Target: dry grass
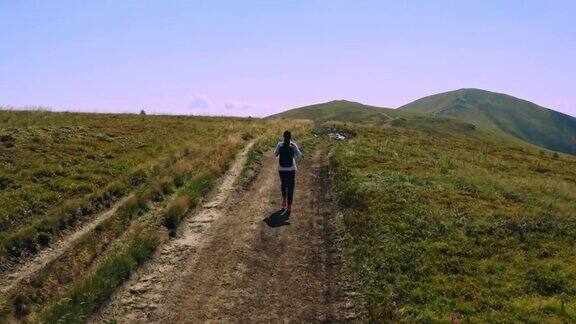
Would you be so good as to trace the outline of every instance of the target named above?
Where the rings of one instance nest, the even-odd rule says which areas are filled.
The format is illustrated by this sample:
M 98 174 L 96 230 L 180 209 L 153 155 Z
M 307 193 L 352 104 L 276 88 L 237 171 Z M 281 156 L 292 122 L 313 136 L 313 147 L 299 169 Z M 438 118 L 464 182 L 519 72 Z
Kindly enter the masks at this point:
M 160 242 L 166 239 L 165 224 L 173 234 L 182 219 L 208 191 L 248 138 L 266 137 L 281 126 L 273 123 L 250 119 L 166 117 L 147 117 L 81 114 L 64 114 L 41 112 L 2 112 L 0 119 L 8 120 L 15 127 L 0 130 L 15 135 L 13 165 L 29 165 L 33 171 L 36 166 L 30 164 L 28 131 L 46 126 L 55 132 L 66 128 L 68 136 L 53 144 L 44 162 L 49 165 L 52 154 L 66 162 L 73 159 L 75 164 L 83 167 L 84 176 L 79 178 L 76 171 L 47 171 L 38 162 L 41 172 L 21 173 L 10 178 L 10 188 L 0 192 L 0 199 L 34 196 L 41 210 L 37 213 L 13 223 L 0 234 L 0 244 L 3 248 L 0 258 L 19 259 L 37 252 L 71 227 L 84 221 L 130 192 L 136 193 L 120 207 L 114 216 L 80 239 L 73 248 L 35 275 L 32 285 L 21 287 L 2 303 L 3 319 L 30 314 L 27 318 L 45 321 L 67 320 L 79 321 L 99 306 L 139 263 L 143 262 L 154 249 L 154 244 L 135 255 L 131 247 L 139 246 L 142 236 L 132 234 L 138 228 L 144 228 L 148 239 Z M 35 195 L 34 186 L 12 186 L 13 183 L 25 184 L 34 182 L 34 175 L 69 182 L 76 187 L 78 182 L 99 180 L 81 192 L 61 191 L 58 201 L 52 200 L 48 203 Z M 99 138 L 99 134 L 109 134 L 102 142 L 87 144 L 90 149 L 78 156 L 63 155 L 59 150 L 67 150 L 92 136 Z M 111 166 L 117 171 L 102 175 L 101 169 Z M 112 152 L 104 159 L 94 158 Z M 111 276 L 109 282 L 101 282 L 107 276 Z M 304 128 L 308 123 L 296 122 Z M 16 246 L 20 253 L 11 253 Z M 118 137 L 124 139 L 116 143 Z

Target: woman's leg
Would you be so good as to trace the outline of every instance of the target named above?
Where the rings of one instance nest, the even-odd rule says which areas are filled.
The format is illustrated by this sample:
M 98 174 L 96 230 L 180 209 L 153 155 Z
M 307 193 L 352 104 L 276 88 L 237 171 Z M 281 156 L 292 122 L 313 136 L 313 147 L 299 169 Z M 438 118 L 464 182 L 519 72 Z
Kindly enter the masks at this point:
M 295 175 L 296 171 L 287 171 L 286 182 L 287 191 L 287 195 L 288 205 L 292 205 L 294 188 L 295 186 Z
M 286 175 L 286 172 L 284 171 L 279 171 L 279 173 L 281 184 L 281 192 L 283 199 L 286 199 L 287 195 Z

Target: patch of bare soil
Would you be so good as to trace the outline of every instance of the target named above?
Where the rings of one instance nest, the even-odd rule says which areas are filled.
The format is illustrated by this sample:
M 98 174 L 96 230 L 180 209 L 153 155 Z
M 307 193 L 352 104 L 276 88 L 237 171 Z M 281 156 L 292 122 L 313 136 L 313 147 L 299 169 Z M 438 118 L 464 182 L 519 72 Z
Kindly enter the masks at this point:
M 148 322 L 163 322 L 167 323 L 219 321 L 232 322 L 323 322 L 359 320 L 361 313 L 354 302 L 354 290 L 343 277 L 341 254 L 336 245 L 337 234 L 334 217 L 332 213 L 326 150 L 318 150 L 301 164 L 297 174 L 294 209 L 290 215 L 279 212 L 280 198 L 276 160 L 270 152 L 265 153 L 261 172 L 249 190 L 243 191 L 234 185 L 241 170 L 233 167 L 234 172 L 224 177 L 230 186 L 220 186 L 217 194 L 185 221 L 180 235 L 160 248 L 156 256 L 131 278 L 125 286 L 117 292 L 108 306 L 91 321 L 105 321 L 113 319 L 121 323 Z

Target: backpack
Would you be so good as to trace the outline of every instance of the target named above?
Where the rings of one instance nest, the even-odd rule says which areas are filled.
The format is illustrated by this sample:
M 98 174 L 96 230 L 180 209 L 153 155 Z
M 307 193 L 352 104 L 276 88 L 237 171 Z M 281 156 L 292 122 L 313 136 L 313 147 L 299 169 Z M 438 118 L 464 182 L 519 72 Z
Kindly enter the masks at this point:
M 279 163 L 281 167 L 291 167 L 293 164 L 294 151 L 291 145 L 286 145 L 282 144 L 280 148 L 279 157 Z

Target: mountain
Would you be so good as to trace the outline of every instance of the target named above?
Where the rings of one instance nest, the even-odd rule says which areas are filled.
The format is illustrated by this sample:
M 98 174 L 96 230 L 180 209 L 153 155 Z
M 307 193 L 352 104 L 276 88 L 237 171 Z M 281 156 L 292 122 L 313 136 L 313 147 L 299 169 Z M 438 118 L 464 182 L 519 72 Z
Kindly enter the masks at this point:
M 398 115 L 394 109 L 376 107 L 350 101 L 342 100 L 337 100 L 329 102 L 291 109 L 268 117 L 266 118 L 279 118 L 302 119 L 308 119 L 319 122 L 333 120 L 355 122 L 376 122 L 391 119 Z
M 542 107 L 530 102 L 504 94 L 477 89 L 461 89 L 454 91 L 446 92 L 422 98 L 398 108 L 401 111 L 430 114 L 434 116 L 455 118 L 471 123 L 483 125 L 499 130 L 533 144 L 557 151 L 564 152 L 576 155 L 576 118 L 547 108 Z

